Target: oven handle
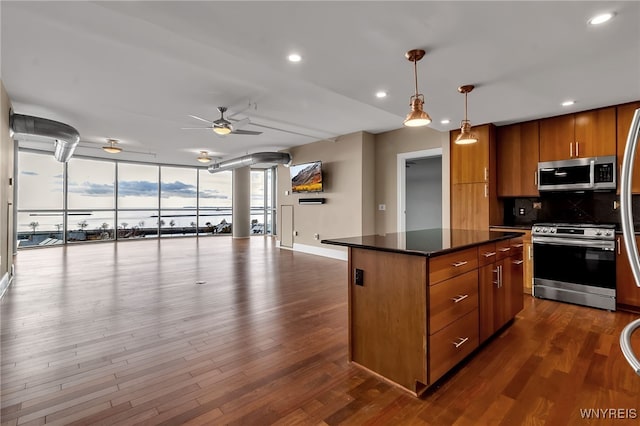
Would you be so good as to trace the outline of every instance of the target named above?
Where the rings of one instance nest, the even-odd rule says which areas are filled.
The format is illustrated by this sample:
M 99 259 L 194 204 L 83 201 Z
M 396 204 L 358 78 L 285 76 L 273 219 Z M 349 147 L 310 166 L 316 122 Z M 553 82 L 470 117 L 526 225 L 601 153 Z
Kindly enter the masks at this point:
M 615 251 L 615 241 L 581 240 L 570 240 L 562 238 L 546 237 L 532 237 L 532 243 L 535 245 L 546 245 L 565 246 L 582 247 Z

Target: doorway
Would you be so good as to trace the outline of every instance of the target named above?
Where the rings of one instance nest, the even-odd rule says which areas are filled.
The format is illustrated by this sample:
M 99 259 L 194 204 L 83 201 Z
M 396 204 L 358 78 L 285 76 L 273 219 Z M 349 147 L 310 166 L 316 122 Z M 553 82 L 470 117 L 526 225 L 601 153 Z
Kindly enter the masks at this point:
M 442 148 L 398 154 L 398 232 L 410 231 L 421 229 L 439 228 L 443 227 L 443 196 L 442 189 L 443 185 L 442 178 L 443 169 L 442 164 Z

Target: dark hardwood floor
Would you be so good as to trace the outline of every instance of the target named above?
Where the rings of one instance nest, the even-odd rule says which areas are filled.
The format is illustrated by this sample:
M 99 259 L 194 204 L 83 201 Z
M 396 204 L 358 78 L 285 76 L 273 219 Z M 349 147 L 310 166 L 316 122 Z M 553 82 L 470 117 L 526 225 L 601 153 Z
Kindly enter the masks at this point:
M 499 425 L 637 424 L 640 413 L 640 379 L 627 365 L 618 347 L 619 332 L 634 316 L 525 297 L 525 308 L 511 324 L 419 400 L 347 363 L 347 262 L 277 249 L 270 238 L 254 237 L 248 240 L 214 237 L 197 239 L 172 239 L 84 245 L 20 251 L 17 260 L 17 277 L 1 303 L 1 425 L 217 424 L 280 425 L 354 424 Z M 582 419 L 580 409 L 618 410 L 615 416 L 637 417 L 628 419 Z M 635 336 L 636 351 L 640 353 L 640 336 Z

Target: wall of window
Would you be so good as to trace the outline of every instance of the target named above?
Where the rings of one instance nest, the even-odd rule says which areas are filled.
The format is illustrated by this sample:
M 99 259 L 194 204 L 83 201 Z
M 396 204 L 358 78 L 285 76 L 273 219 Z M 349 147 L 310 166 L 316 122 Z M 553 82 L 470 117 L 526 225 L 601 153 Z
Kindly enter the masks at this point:
M 232 171 L 211 174 L 200 168 L 145 164 L 129 162 L 75 157 L 65 164 L 57 162 L 50 153 L 19 150 L 18 155 L 18 224 L 17 228 L 19 248 L 81 242 L 145 238 L 230 234 L 232 223 Z M 265 228 L 265 204 L 256 201 L 255 206 L 261 213 L 256 215 L 259 225 Z M 264 198 L 265 189 L 259 187 L 259 178 L 254 192 Z

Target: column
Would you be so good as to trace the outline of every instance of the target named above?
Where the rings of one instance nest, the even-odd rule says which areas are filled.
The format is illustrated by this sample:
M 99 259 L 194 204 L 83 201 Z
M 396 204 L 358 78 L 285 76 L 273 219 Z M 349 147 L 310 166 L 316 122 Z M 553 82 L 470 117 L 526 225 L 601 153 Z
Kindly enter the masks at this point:
M 232 223 L 232 232 L 233 238 L 248 238 L 250 235 L 250 203 L 251 179 L 250 166 L 239 168 L 233 170 Z

